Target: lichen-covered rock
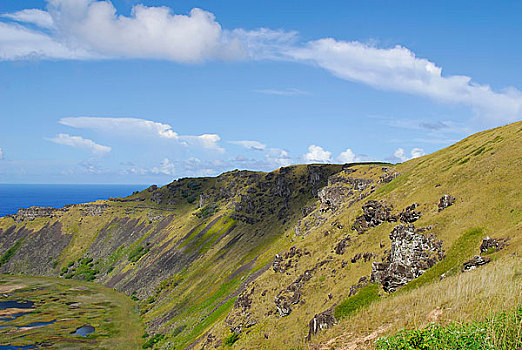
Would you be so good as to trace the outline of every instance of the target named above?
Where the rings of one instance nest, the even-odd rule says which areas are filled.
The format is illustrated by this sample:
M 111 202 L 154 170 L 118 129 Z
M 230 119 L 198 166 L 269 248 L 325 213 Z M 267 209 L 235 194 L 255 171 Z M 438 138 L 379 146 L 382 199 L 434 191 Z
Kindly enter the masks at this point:
M 488 236 L 484 238 L 481 244 L 480 249 L 481 253 L 483 253 L 491 249 L 498 251 L 504 248 L 507 244 L 507 239 L 494 239 Z
M 309 323 L 309 331 L 306 339 L 310 342 L 312 335 L 317 334 L 321 330 L 327 329 L 332 327 L 336 322 L 332 308 L 325 311 L 315 315 Z
M 447 194 L 443 196 L 440 199 L 438 206 L 438 211 L 441 211 L 450 206 L 453 205 L 456 199 L 456 198 L 451 195 Z
M 469 271 L 486 264 L 490 262 L 490 258 L 488 257 L 484 257 L 477 255 L 470 260 L 464 263 L 463 266 L 462 271 Z
M 370 228 L 377 226 L 386 221 L 393 222 L 397 221 L 397 218 L 391 214 L 392 208 L 391 206 L 388 206 L 380 202 L 374 200 L 370 200 L 362 206 L 363 211 L 363 215 L 356 218 L 355 222 L 351 228 L 357 231 L 360 235 Z
M 401 224 L 395 227 L 391 233 L 390 238 L 392 242 L 389 254 L 383 262 L 373 262 L 372 269 L 371 281 L 381 283 L 385 291 L 392 292 L 401 286 L 418 277 L 444 257 L 442 246 L 442 241 L 436 240 L 432 235 L 428 236 L 421 234 L 415 232 L 415 227 L 411 224 L 407 226 Z

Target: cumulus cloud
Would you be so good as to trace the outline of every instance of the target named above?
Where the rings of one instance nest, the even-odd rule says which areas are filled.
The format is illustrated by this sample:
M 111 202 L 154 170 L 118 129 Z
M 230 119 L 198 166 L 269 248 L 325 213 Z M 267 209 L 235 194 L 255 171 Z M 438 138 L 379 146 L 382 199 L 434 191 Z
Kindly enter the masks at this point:
M 315 145 L 310 145 L 308 148 L 308 153 L 304 154 L 303 156 L 303 160 L 307 163 L 328 163 L 332 161 L 331 156 L 331 152 L 327 151 L 325 151 L 322 147 Z
M 410 153 L 412 159 L 415 158 L 421 157 L 425 155 L 425 153 L 423 149 L 419 148 L 413 148 Z
M 493 91 L 490 86 L 473 82 L 470 77 L 462 75 L 443 76 L 442 68 L 427 59 L 417 57 L 414 52 L 402 46 L 384 48 L 356 41 L 345 41 L 328 38 L 300 43 L 296 32 L 263 28 L 249 31 L 239 28 L 228 30 L 223 29 L 212 13 L 196 8 L 185 14 L 175 14 L 169 7 L 134 6 L 130 16 L 119 15 L 110 0 L 47 0 L 47 11 L 30 9 L 4 14 L 0 26 L 0 60 L 14 60 L 32 58 L 57 59 L 161 59 L 184 63 L 196 63 L 214 59 L 237 60 L 281 60 L 316 65 L 343 79 L 368 85 L 378 89 L 394 91 L 422 96 L 444 103 L 463 105 L 472 108 L 480 118 L 490 124 L 496 124 L 515 121 L 522 117 L 522 92 L 515 88 Z M 297 89 L 265 89 L 257 92 L 279 95 L 298 95 L 304 93 Z M 442 125 L 424 125 L 428 128 Z
M 53 138 L 49 138 L 48 140 L 57 144 L 65 145 L 76 148 L 87 150 L 97 155 L 101 155 L 107 153 L 111 151 L 111 147 L 106 146 L 98 144 L 93 141 L 89 139 L 86 139 L 80 136 L 72 136 L 68 134 L 59 134 Z
M 266 145 L 261 143 L 262 142 L 251 140 L 244 140 L 242 141 L 230 141 L 229 143 L 238 145 L 251 150 L 262 151 L 266 149 Z
M 391 160 L 399 161 L 403 162 L 411 159 L 420 157 L 425 155 L 425 153 L 423 149 L 419 148 L 413 148 L 410 153 L 410 156 L 408 156 L 403 148 L 397 148 L 394 152 L 393 157 Z
M 501 92 L 495 92 L 487 85 L 480 85 L 472 82 L 470 77 L 461 75 L 442 77 L 442 69 L 426 59 L 416 57 L 413 52 L 402 46 L 396 46 L 392 48 L 381 48 L 355 41 L 339 41 L 331 38 L 327 38 L 309 42 L 301 47 L 289 47 L 285 53 L 290 59 L 317 65 L 323 68 L 342 79 L 366 84 L 379 89 L 396 91 L 425 96 L 441 102 L 462 104 L 470 107 L 480 114 L 483 118 L 503 119 L 507 121 L 513 121 L 522 116 L 522 93 L 514 88 L 508 89 Z
M 60 123 L 67 126 L 75 128 L 82 128 L 91 129 L 103 132 L 118 133 L 122 133 L 129 136 L 154 136 L 165 139 L 172 139 L 186 146 L 194 146 L 216 151 L 220 152 L 224 152 L 223 148 L 219 146 L 220 136 L 215 134 L 189 135 L 180 135 L 173 131 L 171 125 L 148 120 L 136 118 L 122 118 L 100 117 L 69 117 L 60 119 Z
M 338 161 L 342 163 L 352 163 L 360 160 L 357 158 L 354 152 L 349 148 L 345 151 L 340 153 L 338 157 L 337 158 Z

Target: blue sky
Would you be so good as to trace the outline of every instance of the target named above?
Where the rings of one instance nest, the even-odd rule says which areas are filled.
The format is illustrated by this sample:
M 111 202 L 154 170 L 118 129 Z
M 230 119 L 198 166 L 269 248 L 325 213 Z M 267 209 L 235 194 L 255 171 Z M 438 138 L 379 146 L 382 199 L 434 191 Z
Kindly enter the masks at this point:
M 167 183 L 178 177 L 215 175 L 230 169 L 272 170 L 281 166 L 300 163 L 330 163 L 375 160 L 397 162 L 439 150 L 475 132 L 519 120 L 522 115 L 522 28 L 520 24 L 522 2 L 460 1 L 404 1 L 391 3 L 382 1 L 135 1 L 63 0 L 35 1 L 1 0 L 0 13 L 0 183 Z

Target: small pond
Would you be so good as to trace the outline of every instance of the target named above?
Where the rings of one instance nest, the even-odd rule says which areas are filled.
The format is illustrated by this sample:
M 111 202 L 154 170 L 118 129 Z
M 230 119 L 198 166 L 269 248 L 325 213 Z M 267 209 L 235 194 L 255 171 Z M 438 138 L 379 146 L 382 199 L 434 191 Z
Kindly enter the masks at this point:
M 93 333 L 95 330 L 95 328 L 93 326 L 89 325 L 85 325 L 81 327 L 79 327 L 75 332 L 71 333 L 74 335 L 78 335 L 84 337 L 85 337 L 89 334 Z

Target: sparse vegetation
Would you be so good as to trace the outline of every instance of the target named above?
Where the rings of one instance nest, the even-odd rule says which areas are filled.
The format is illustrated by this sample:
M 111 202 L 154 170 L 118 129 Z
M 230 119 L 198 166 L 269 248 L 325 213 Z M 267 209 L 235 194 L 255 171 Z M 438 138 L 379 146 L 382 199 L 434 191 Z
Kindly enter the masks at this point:
M 372 283 L 362 288 L 354 295 L 348 298 L 337 306 L 336 306 L 334 310 L 336 319 L 340 319 L 348 317 L 363 308 L 368 306 L 380 298 L 379 293 L 382 290 L 378 284 Z
M 23 239 L 18 239 L 15 244 L 6 251 L 0 258 L 0 266 L 9 262 L 9 261 L 19 248 L 23 242 Z

